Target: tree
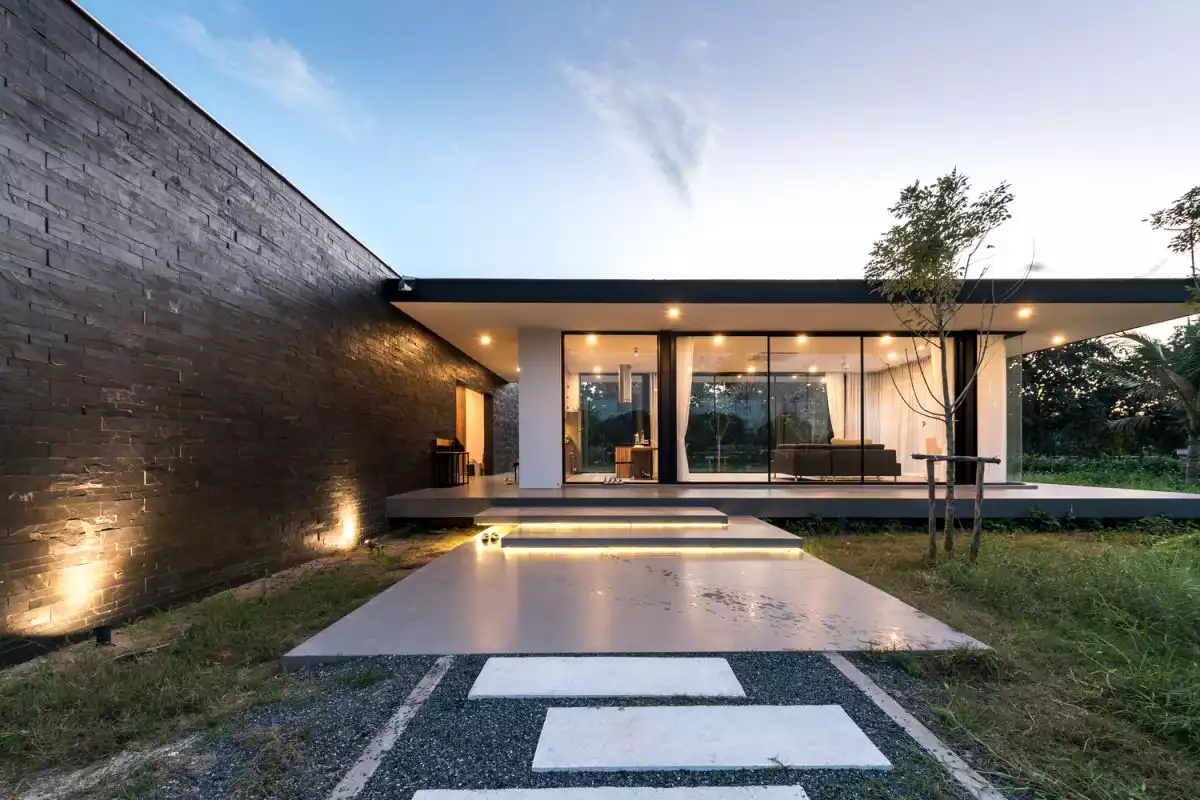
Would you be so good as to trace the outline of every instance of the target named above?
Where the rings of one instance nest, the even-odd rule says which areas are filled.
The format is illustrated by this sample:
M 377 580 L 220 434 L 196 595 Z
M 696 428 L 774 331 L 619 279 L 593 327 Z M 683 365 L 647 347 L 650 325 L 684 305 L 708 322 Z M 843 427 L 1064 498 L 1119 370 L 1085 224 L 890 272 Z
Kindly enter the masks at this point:
M 1200 302 L 1200 275 L 1197 271 L 1196 250 L 1200 243 L 1200 185 L 1188 191 L 1167 208 L 1152 213 L 1148 219 L 1153 229 L 1167 231 L 1175 234 L 1170 241 L 1168 246 L 1171 251 L 1188 255 L 1190 259 L 1190 268 L 1193 284 L 1191 289 L 1193 302 Z
M 1190 484 L 1200 483 L 1200 328 L 1189 324 L 1178 331 L 1167 345 L 1141 334 L 1127 332 L 1120 337 L 1126 344 L 1128 357 L 1110 369 L 1113 377 L 1132 392 L 1148 401 L 1160 403 L 1177 411 L 1187 432 L 1187 455 L 1185 465 L 1185 481 Z M 1148 426 L 1156 417 L 1148 414 L 1136 414 L 1111 421 L 1113 428 Z
M 902 190 L 898 204 L 889 209 L 898 222 L 874 244 L 864 274 L 872 289 L 889 303 L 902 326 L 915 337 L 938 349 L 940 361 L 940 386 L 929 394 L 933 402 L 912 404 L 913 411 L 944 424 L 947 454 L 955 453 L 954 419 L 984 363 L 997 298 L 971 297 L 964 289 L 969 278 L 981 279 L 987 271 L 979 256 L 988 235 L 1012 216 L 1008 209 L 1013 197 L 1006 182 L 971 199 L 969 178 L 955 170 L 928 185 L 917 181 Z M 980 351 L 973 374 L 961 376 L 957 393 L 950 385 L 947 342 L 955 320 L 968 302 L 981 304 Z M 948 556 L 954 551 L 954 506 L 955 484 L 953 462 L 946 462 L 944 534 L 943 548 Z M 936 558 L 936 541 L 932 537 L 931 525 L 930 558 Z M 922 359 L 914 361 L 927 383 Z

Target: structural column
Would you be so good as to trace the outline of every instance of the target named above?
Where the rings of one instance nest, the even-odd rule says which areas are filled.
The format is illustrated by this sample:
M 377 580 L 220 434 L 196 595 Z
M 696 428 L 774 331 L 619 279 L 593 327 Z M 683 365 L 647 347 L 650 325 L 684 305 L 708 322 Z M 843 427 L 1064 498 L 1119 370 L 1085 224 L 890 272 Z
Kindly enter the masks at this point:
M 561 486 L 563 471 L 563 416 L 562 339 L 561 331 L 552 329 L 520 329 L 518 333 L 518 361 L 520 369 L 520 399 L 518 417 L 519 488 L 557 488 Z
M 968 389 L 955 417 L 955 455 L 968 456 L 978 456 L 978 381 L 973 381 Z M 953 391 L 955 397 L 961 396 L 965 385 L 975 373 L 978 361 L 978 334 L 974 332 L 961 332 L 952 334 L 953 348 Z M 956 482 L 965 484 L 975 482 L 975 464 L 958 462 L 954 465 Z
M 677 404 L 676 361 L 675 334 L 670 332 L 660 332 L 658 336 L 658 470 L 658 483 L 663 484 L 673 484 L 678 483 Z

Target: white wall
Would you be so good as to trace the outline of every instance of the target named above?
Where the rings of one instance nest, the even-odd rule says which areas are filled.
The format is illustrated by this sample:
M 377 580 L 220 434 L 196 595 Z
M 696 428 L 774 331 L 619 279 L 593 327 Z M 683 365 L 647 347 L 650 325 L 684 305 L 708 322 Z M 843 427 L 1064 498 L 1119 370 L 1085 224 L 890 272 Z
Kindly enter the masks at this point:
M 519 442 L 519 488 L 559 488 L 562 480 L 563 440 L 562 405 L 564 394 L 562 375 L 561 331 L 545 329 L 520 329 L 518 333 L 518 361 L 520 369 Z
M 986 457 L 998 457 L 1003 462 L 999 465 L 988 465 L 985 475 L 989 482 L 1004 480 L 1007 468 L 1007 373 L 1005 341 L 1003 336 L 992 336 L 977 378 L 976 393 L 978 400 L 978 427 L 977 454 Z

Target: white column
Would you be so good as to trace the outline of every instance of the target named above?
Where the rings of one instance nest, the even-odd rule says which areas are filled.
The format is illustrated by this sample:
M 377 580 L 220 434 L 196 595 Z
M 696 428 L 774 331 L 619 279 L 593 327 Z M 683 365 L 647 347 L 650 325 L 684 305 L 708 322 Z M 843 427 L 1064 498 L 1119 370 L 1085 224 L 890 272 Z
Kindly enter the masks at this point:
M 561 331 L 548 329 L 520 329 L 518 333 L 518 360 L 520 368 L 519 443 L 519 488 L 557 488 L 561 486 L 563 457 L 563 403 Z
M 977 420 L 978 437 L 977 442 L 977 454 L 983 457 L 999 457 L 1002 461 L 1001 465 L 988 465 L 985 475 L 988 482 L 1004 480 L 1007 468 L 1007 374 L 1005 337 L 992 335 L 977 377 L 976 394 L 978 399 Z

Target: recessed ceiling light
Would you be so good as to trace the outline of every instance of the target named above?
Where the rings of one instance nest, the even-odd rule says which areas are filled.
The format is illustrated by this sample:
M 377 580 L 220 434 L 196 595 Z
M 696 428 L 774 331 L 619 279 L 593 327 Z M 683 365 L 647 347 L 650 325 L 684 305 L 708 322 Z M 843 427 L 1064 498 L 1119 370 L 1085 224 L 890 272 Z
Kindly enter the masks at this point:
M 1029 319 L 1033 316 L 1034 312 L 1034 308 L 1026 306 L 1028 307 L 1023 307 L 1018 310 L 1017 313 L 1018 318 L 1023 319 Z
M 803 334 L 799 334 L 795 337 L 798 344 L 802 344 L 806 343 L 808 339 L 807 335 Z
M 593 369 L 594 373 L 598 375 L 601 374 L 601 368 L 599 365 L 595 365 Z
M 521 370 L 520 366 L 517 366 L 515 371 L 519 373 Z
M 756 367 L 752 365 L 747 367 L 747 372 L 752 374 L 756 372 Z
M 1051 341 L 1053 345 L 1057 345 L 1056 346 L 1064 344 L 1066 341 L 1066 336 L 1059 334 L 1053 336 Z
M 492 342 L 492 337 L 487 334 L 482 334 L 479 338 L 479 342 L 483 345 L 490 345 Z
M 809 366 L 808 370 L 811 374 L 817 372 L 817 366 L 814 364 Z
M 714 344 L 720 346 L 725 342 L 725 336 L 721 334 L 717 334 L 713 336 L 712 340 Z
M 593 346 L 597 344 L 598 338 L 596 334 L 588 334 L 586 338 L 587 345 Z
M 890 344 L 893 338 L 891 334 L 884 334 L 880 337 L 881 343 L 886 344 Z
M 678 319 L 681 315 L 681 310 L 677 307 L 669 307 L 666 311 L 666 316 L 671 320 Z

